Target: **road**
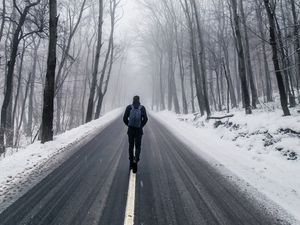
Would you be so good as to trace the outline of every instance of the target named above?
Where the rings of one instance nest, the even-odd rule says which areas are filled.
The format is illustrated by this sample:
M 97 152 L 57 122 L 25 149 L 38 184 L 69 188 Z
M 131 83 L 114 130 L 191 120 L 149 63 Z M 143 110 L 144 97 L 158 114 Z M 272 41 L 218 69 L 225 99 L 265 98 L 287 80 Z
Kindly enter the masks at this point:
M 180 224 L 184 225 L 193 224 L 232 224 L 236 225 L 247 224 L 283 224 L 263 208 L 259 207 L 257 203 L 249 198 L 233 184 L 228 181 L 204 160 L 197 156 L 186 146 L 157 121 L 152 116 L 145 130 L 139 170 L 136 176 L 135 197 L 135 211 L 134 224 L 153 225 Z M 0 225 L 39 224 L 58 224 L 65 225 L 70 224 L 74 225 L 79 224 L 87 225 L 91 224 L 116 225 L 124 224 L 124 220 L 130 172 L 129 172 L 126 129 L 120 118 L 111 124 L 87 144 L 79 150 L 54 171 L 3 212 L 0 216 Z

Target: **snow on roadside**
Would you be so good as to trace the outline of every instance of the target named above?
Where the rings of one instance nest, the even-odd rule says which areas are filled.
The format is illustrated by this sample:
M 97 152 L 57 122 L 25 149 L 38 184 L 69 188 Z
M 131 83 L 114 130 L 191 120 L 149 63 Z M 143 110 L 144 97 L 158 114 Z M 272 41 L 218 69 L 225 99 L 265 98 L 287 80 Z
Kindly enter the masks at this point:
M 83 144 L 90 140 L 119 116 L 120 116 L 123 109 L 117 109 L 107 113 L 98 119 L 65 132 L 54 137 L 54 140 L 43 144 L 36 142 L 26 147 L 19 150 L 13 154 L 0 159 L 0 211 L 1 213 L 4 209 L 56 168 L 66 159 L 76 151 Z
M 300 164 L 299 160 L 288 160 L 282 156 L 279 151 L 264 151 L 261 147 L 264 143 L 259 143 L 262 139 L 255 135 L 250 141 L 246 137 L 243 143 L 242 138 L 238 145 L 230 138 L 231 132 L 227 128 L 214 129 L 212 124 L 204 124 L 207 123 L 212 123 L 199 120 L 194 120 L 194 115 L 179 116 L 171 112 L 163 111 L 165 112 L 153 113 L 154 118 L 155 117 L 188 146 L 201 157 L 206 159 L 223 173 L 224 167 L 238 177 L 237 183 L 240 177 L 244 182 L 249 183 L 258 191 L 262 193 L 293 216 L 300 222 Z M 266 125 L 271 129 L 277 130 L 278 127 L 289 128 L 299 131 L 299 121 L 300 117 L 282 117 L 277 113 L 267 115 L 262 113 L 256 116 L 255 113 L 248 118 L 243 114 L 229 120 L 237 124 L 245 124 L 245 120 L 250 125 L 242 128 L 252 132 L 256 132 L 258 127 L 264 129 Z M 293 143 L 289 143 L 291 139 L 285 138 L 279 145 L 287 145 L 294 148 L 300 156 L 300 151 L 299 138 L 294 138 Z M 248 149 L 250 143 L 252 146 L 252 150 Z

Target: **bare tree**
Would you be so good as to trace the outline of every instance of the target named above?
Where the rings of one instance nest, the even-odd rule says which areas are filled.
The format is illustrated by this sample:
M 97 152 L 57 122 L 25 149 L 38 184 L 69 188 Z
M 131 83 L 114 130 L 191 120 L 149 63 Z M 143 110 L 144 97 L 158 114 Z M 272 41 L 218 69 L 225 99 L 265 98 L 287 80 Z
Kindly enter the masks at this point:
M 246 26 L 247 23 L 245 14 L 244 10 L 243 1 L 245 0 L 240 0 L 240 6 L 241 20 L 243 25 L 244 31 L 244 45 L 245 61 L 246 69 L 250 85 L 251 94 L 252 100 L 252 106 L 255 110 L 258 99 L 257 92 L 257 90 L 255 84 L 254 77 L 251 60 L 250 51 L 250 46 L 249 41 L 248 30 Z
M 297 57 L 296 61 L 298 61 L 297 65 L 298 65 L 297 83 L 297 89 L 299 95 L 300 71 L 300 62 L 299 64 L 300 58 L 300 45 L 299 28 L 299 22 L 296 10 L 296 5 L 295 0 L 290 0 L 291 7 L 292 11 L 293 21 L 293 29 L 295 48 L 297 53 Z M 298 97 L 298 101 L 300 102 L 300 94 Z
M 207 84 L 206 65 L 206 60 L 204 43 L 203 36 L 202 27 L 201 29 L 199 14 L 198 16 L 198 11 L 195 0 L 191 0 L 191 2 L 194 12 L 197 28 L 198 37 L 199 41 L 199 48 L 200 54 L 199 52 L 200 62 L 200 66 L 202 77 L 201 79 L 202 81 L 203 96 L 204 100 L 205 108 L 207 115 L 207 117 L 209 117 L 211 113 L 208 97 L 207 88 Z
M 273 100 L 272 93 L 272 86 L 271 79 L 268 62 L 267 58 L 266 47 L 266 39 L 263 25 L 262 6 L 261 2 L 258 0 L 256 0 L 256 14 L 258 27 L 260 36 L 262 40 L 261 43 L 262 47 L 262 51 L 264 66 L 265 79 L 266 93 L 267 102 L 271 102 Z
M 21 40 L 28 36 L 38 32 L 42 31 L 42 27 L 38 27 L 38 30 L 29 31 L 28 33 L 24 33 L 22 29 L 31 8 L 32 8 L 39 4 L 41 0 L 39 0 L 32 2 L 27 2 L 23 10 L 17 6 L 16 0 L 14 0 L 13 3 L 17 11 L 20 15 L 17 25 L 16 29 L 13 34 L 10 57 L 8 64 L 8 68 L 6 80 L 5 94 L 3 103 L 1 111 L 1 116 L 0 139 L 0 153 L 3 153 L 5 150 L 4 140 L 4 136 L 8 127 L 11 129 L 11 124 L 7 124 L 7 118 L 12 116 L 8 114 L 8 108 L 11 103 L 12 94 L 13 86 L 13 77 L 16 60 L 17 53 L 19 44 Z
M 277 41 L 276 34 L 276 16 L 275 12 L 276 4 L 272 4 L 269 0 L 264 0 L 264 3 L 268 18 L 269 24 L 270 44 L 272 48 L 273 58 L 272 57 L 274 66 L 277 82 L 280 95 L 280 99 L 283 112 L 285 116 L 291 115 L 290 114 L 287 104 L 287 99 L 284 85 L 279 62 Z
M 34 37 L 33 42 L 33 47 L 34 45 L 32 60 L 33 62 L 31 74 L 29 94 L 28 105 L 28 121 L 26 129 L 26 135 L 32 138 L 33 120 L 33 99 L 35 91 L 35 84 L 37 68 L 38 58 L 38 49 L 40 45 L 41 41 L 41 39 L 36 40 Z
M 57 0 L 50 0 L 49 3 L 49 41 L 48 50 L 47 69 L 45 86 L 44 91 L 43 107 L 42 122 L 41 142 L 44 143 L 48 141 L 53 140 L 53 120 L 54 106 L 55 80 L 56 58 L 57 31 L 57 25 L 58 21 L 57 12 Z
M 2 16 L 1 16 L 2 18 L 0 19 L 2 19 L 0 27 L 0 42 L 1 42 L 3 34 L 4 27 L 5 23 L 6 11 L 6 0 L 3 0 L 2 3 L 2 13 L 1 11 Z
M 111 17 L 110 21 L 111 25 L 111 29 L 109 39 L 108 47 L 104 61 L 104 62 L 101 73 L 100 80 L 98 88 L 98 98 L 96 110 L 95 115 L 95 119 L 99 118 L 102 105 L 103 99 L 107 91 L 107 90 L 112 68 L 114 56 L 114 35 L 116 20 L 116 9 L 118 5 L 120 2 L 120 0 L 110 0 L 110 17 Z M 107 66 L 109 66 L 108 72 L 106 76 L 106 74 Z M 104 80 L 105 78 L 106 77 L 106 80 Z
M 86 122 L 90 122 L 92 120 L 94 104 L 94 98 L 96 90 L 97 80 L 98 70 L 100 58 L 100 54 L 102 45 L 102 34 L 103 14 L 103 0 L 99 0 L 99 10 L 98 21 L 97 40 L 96 53 L 94 61 L 94 66 L 92 76 L 92 80 L 89 97 L 88 102 L 87 112 L 86 117 Z
M 193 22 L 191 10 L 187 1 L 188 0 L 184 0 L 184 2 L 180 2 L 183 9 L 186 17 L 190 35 L 190 44 L 191 52 L 193 63 L 193 68 L 195 76 L 195 81 L 196 93 L 199 106 L 201 115 L 204 115 L 204 98 L 201 86 L 200 70 L 199 65 L 198 55 L 195 49 L 196 44 L 194 28 L 194 24 Z
M 68 36 L 65 41 L 65 42 L 62 47 L 62 52 L 60 62 L 58 66 L 57 74 L 56 76 L 55 93 L 57 106 L 56 109 L 56 131 L 57 133 L 61 132 L 61 117 L 62 95 L 62 91 L 63 85 L 69 73 L 65 70 L 63 73 L 63 69 L 68 58 L 71 59 L 73 65 L 74 61 L 74 57 L 70 56 L 70 49 L 72 41 L 80 23 L 85 6 L 87 0 L 83 0 L 80 7 L 79 12 L 79 14 L 77 19 L 75 22 L 75 15 L 78 13 L 75 8 L 72 13 L 69 9 L 68 12 L 69 27 L 68 28 L 69 32 Z
M 244 101 L 246 114 L 251 114 L 252 112 L 250 104 L 250 99 L 247 85 L 246 72 L 246 66 L 244 54 L 244 48 L 242 42 L 242 38 L 240 28 L 240 19 L 237 10 L 237 1 L 235 0 L 231 0 L 231 4 L 233 15 L 234 24 L 236 39 L 236 48 L 238 56 L 239 74 L 241 80 L 242 92 L 243 97 Z
M 14 146 L 18 146 L 20 136 L 19 136 L 22 123 L 23 118 L 25 111 L 25 106 L 29 90 L 29 89 L 32 75 L 33 74 L 29 73 L 27 82 L 26 83 L 25 95 L 23 101 L 21 109 L 21 113 L 20 117 L 19 122 L 17 120 L 17 125 L 15 141 Z

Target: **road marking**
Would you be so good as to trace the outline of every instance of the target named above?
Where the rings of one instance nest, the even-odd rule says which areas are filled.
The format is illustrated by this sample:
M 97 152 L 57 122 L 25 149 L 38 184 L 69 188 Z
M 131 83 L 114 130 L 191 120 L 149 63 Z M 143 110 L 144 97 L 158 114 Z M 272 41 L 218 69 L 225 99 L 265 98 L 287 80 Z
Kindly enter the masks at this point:
M 129 183 L 127 199 L 126 208 L 125 214 L 124 225 L 132 225 L 134 224 L 134 220 L 135 202 L 135 197 L 136 179 L 136 174 L 132 173 L 132 171 L 130 171 Z
M 143 181 L 140 181 L 140 185 L 143 189 Z

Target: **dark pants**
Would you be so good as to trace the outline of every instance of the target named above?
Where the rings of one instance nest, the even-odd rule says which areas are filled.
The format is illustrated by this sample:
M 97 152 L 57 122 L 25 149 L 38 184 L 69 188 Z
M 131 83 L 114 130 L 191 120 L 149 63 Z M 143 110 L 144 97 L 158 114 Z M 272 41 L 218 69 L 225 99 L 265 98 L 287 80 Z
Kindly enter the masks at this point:
M 138 163 L 140 157 L 141 147 L 142 134 L 136 133 L 130 133 L 128 134 L 129 142 L 129 160 L 132 161 L 135 159 Z M 134 154 L 134 146 L 136 150 L 135 153 L 135 157 Z

